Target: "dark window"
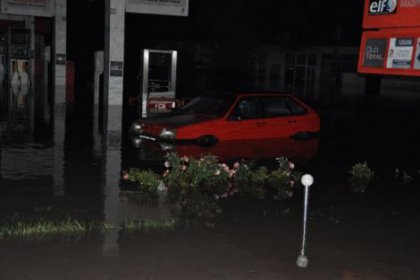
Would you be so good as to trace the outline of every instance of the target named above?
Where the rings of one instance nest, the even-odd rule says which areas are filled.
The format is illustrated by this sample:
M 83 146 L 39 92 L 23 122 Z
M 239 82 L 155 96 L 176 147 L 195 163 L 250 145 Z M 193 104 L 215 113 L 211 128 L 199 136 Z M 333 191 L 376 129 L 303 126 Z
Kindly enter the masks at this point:
M 251 119 L 262 118 L 264 117 L 262 107 L 259 98 L 255 97 L 250 97 L 248 98 L 244 98 L 239 101 L 235 107 L 235 108 L 232 114 L 231 119 Z
M 265 116 L 270 118 L 275 117 L 287 116 L 291 115 L 291 112 L 288 107 L 285 101 L 285 97 L 266 97 L 268 98 L 263 98 L 263 104 L 265 111 Z
M 193 99 L 179 110 L 182 112 L 187 113 L 207 114 L 217 116 L 222 116 L 226 114 L 228 110 L 232 105 L 234 101 L 233 97 L 227 96 L 198 96 Z
M 291 98 L 285 98 L 285 101 L 287 105 L 290 109 L 291 110 L 293 115 L 303 115 L 307 113 L 307 109 Z

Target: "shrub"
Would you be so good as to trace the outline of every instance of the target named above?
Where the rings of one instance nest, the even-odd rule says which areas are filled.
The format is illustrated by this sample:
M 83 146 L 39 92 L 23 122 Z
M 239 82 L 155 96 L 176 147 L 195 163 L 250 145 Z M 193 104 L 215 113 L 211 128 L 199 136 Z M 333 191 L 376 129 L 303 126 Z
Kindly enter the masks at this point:
M 350 177 L 349 176 L 349 181 L 351 186 L 355 192 L 365 192 L 365 191 L 368 186 L 375 178 L 375 172 L 369 168 L 369 167 L 366 161 L 362 163 L 357 163 L 352 166 L 348 172 Z

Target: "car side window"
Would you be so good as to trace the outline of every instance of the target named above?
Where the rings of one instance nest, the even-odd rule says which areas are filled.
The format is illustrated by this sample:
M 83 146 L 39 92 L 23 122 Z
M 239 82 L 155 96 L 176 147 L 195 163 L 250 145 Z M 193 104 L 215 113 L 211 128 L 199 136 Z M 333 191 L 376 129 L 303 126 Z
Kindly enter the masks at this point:
M 276 117 L 289 116 L 293 114 L 287 105 L 284 97 L 266 97 L 268 98 L 263 98 L 263 102 L 265 113 L 265 117 L 270 118 Z
M 252 97 L 247 97 L 249 98 L 244 98 L 239 101 L 236 105 L 231 116 L 230 117 L 231 120 L 253 119 L 260 118 L 264 117 L 264 116 L 261 103 L 259 99 L 260 98 Z
M 290 109 L 291 110 L 293 115 L 303 115 L 307 113 L 307 109 L 291 98 L 285 98 L 285 101 L 287 105 Z

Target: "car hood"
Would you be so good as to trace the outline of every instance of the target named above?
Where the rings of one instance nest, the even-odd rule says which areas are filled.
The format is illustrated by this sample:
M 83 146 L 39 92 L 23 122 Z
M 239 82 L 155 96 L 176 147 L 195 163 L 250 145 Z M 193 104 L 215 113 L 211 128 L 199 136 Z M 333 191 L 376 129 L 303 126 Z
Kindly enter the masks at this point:
M 207 115 L 190 113 L 188 114 L 175 114 L 166 114 L 150 118 L 141 119 L 139 122 L 147 125 L 147 124 L 155 126 L 168 127 L 178 128 L 183 126 L 203 122 L 208 121 L 216 119 L 216 117 Z

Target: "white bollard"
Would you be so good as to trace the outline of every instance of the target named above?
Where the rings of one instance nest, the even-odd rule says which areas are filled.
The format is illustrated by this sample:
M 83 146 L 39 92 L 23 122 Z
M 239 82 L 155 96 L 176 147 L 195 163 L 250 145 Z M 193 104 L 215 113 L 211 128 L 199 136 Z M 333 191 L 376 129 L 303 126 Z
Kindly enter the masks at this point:
M 314 180 L 312 175 L 308 174 L 306 174 L 302 176 L 301 181 L 305 188 L 304 199 L 304 203 L 303 224 L 303 228 L 302 245 L 301 252 L 297 259 L 297 263 L 296 261 L 297 266 L 301 267 L 302 268 L 306 268 L 308 264 L 309 260 L 308 259 L 305 255 L 306 235 L 307 212 L 308 208 L 309 194 L 309 188 L 313 183 Z

